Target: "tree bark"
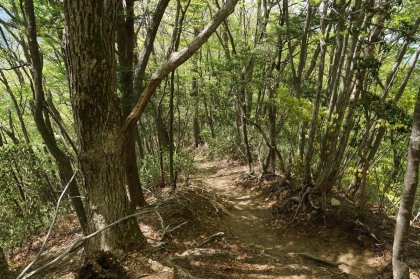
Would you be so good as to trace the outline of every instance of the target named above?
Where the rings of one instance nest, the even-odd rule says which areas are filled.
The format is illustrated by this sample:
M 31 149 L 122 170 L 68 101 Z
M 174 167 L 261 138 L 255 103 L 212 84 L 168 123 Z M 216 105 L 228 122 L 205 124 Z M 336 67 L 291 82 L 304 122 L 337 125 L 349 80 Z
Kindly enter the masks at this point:
M 404 179 L 404 187 L 400 203 L 400 206 L 398 214 L 394 236 L 393 251 L 392 263 L 393 267 L 393 273 L 394 279 L 407 279 L 410 277 L 409 268 L 407 261 L 407 248 L 406 248 L 409 232 L 411 215 L 418 185 L 418 181 L 420 157 L 420 89 L 419 87 L 413 118 L 413 122 L 408 153 L 408 159 L 406 171 Z
M 318 82 L 316 92 L 316 96 L 312 118 L 310 132 L 309 132 L 307 152 L 306 151 L 304 166 L 304 184 L 309 185 L 312 183 L 312 179 L 311 166 L 314 149 L 314 145 L 318 123 L 319 112 L 321 104 L 321 97 L 323 85 L 326 50 L 326 40 L 328 39 L 328 35 L 325 34 L 325 18 L 327 14 L 327 9 L 328 5 L 325 0 L 323 4 L 324 5 L 323 12 L 321 16 L 320 31 L 321 38 L 319 43 L 320 51 L 320 56 L 318 74 Z
M 7 261 L 3 251 L 2 247 L 0 247 L 0 279 L 7 279 L 11 278 L 9 276 L 10 273 Z
M 200 108 L 199 99 L 200 101 L 199 94 L 199 81 L 198 77 L 199 77 L 198 61 L 199 57 L 198 57 L 197 53 L 195 57 L 194 56 L 192 62 L 193 66 L 192 70 L 193 74 L 191 86 L 191 94 L 193 101 L 194 110 L 193 121 L 193 129 L 194 143 L 196 148 L 201 144 L 203 143 L 203 140 L 201 136 L 201 133 L 199 117 L 199 106 Z M 196 37 L 200 31 L 196 28 L 194 28 L 194 32 Z
M 120 13 L 118 16 L 117 40 L 119 57 L 119 83 L 122 96 L 122 111 L 123 119 L 127 117 L 131 111 L 133 105 L 135 101 L 133 69 L 135 36 L 134 27 L 134 0 L 127 0 L 125 7 L 120 4 Z M 130 203 L 133 209 L 137 207 L 142 207 L 147 204 L 144 197 L 140 181 L 137 162 L 134 133 L 132 133 L 128 139 L 125 148 L 125 167 L 127 178 L 127 186 L 130 197 Z
M 132 213 L 125 189 L 126 178 L 125 171 L 123 137 L 121 133 L 121 118 L 119 100 L 116 93 L 115 48 L 114 42 L 118 7 L 119 0 L 104 1 L 65 0 L 64 4 L 65 22 L 65 46 L 72 105 L 75 122 L 75 128 L 79 144 L 78 163 L 83 177 L 87 195 L 86 199 L 89 229 L 90 234 Z M 135 218 L 131 218 L 115 226 L 88 240 L 86 247 L 86 253 L 91 254 L 98 250 L 127 250 L 144 248 L 146 244 L 146 239 L 140 230 Z

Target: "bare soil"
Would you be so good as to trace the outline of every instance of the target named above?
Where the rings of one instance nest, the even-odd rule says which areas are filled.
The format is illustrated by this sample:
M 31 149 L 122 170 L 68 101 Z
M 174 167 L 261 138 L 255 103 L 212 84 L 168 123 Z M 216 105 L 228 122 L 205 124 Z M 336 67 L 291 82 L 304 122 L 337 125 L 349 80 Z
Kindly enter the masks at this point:
M 393 221 L 373 208 L 361 216 L 352 204 L 335 192 L 335 198 L 341 201 L 339 206 L 329 206 L 325 216 L 303 210 L 292 224 L 288 225 L 294 209 L 273 210 L 273 204 L 282 204 L 297 190 L 283 183 L 284 177 L 278 176 L 259 181 L 246 178 L 246 168 L 238 163 L 224 160 L 212 161 L 203 157 L 196 160 L 198 171 L 172 196 L 164 190 L 150 198 L 148 202 L 160 204 L 155 211 L 139 218 L 140 226 L 151 244 L 148 253 L 133 253 L 118 255 L 103 255 L 83 261 L 82 251 L 71 254 L 62 262 L 46 272 L 33 276 L 35 278 L 212 278 L 392 278 L 390 262 L 393 227 Z M 74 219 L 64 218 L 60 223 L 45 254 L 37 265 L 42 265 L 56 256 L 67 246 L 71 245 L 80 234 Z M 420 278 L 419 226 L 415 224 L 409 239 L 410 266 L 412 267 L 411 278 Z M 17 269 L 21 269 L 34 257 L 42 240 L 41 236 L 30 245 L 15 251 L 11 258 Z M 84 273 L 80 273 L 83 262 Z M 89 264 L 93 269 L 87 270 Z

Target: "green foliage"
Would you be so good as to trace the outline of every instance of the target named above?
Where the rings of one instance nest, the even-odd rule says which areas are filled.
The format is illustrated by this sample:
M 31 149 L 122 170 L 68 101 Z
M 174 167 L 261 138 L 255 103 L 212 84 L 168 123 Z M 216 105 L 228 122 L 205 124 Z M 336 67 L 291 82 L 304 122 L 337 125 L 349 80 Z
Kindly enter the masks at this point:
M 299 99 L 291 95 L 291 92 L 285 87 L 281 86 L 278 91 L 277 106 L 281 112 L 287 114 L 287 119 L 291 122 L 296 124 L 301 121 L 309 123 L 312 118 L 313 104 L 308 99 L 302 98 Z
M 191 130 L 193 114 L 197 103 L 202 137 L 208 145 L 210 156 L 245 159 L 243 137 L 238 117 L 242 102 L 246 102 L 248 117 L 258 124 L 265 135 L 270 136 L 270 119 L 274 118 L 276 130 L 272 137 L 285 162 L 299 183 L 304 173 L 304 155 L 299 153 L 302 127 L 307 136 L 304 142 L 305 153 L 308 147 L 307 139 L 315 103 L 320 53 L 314 55 L 322 35 L 319 33 L 322 5 L 320 0 L 311 0 L 307 2 L 289 2 L 288 21 L 282 3 L 254 1 L 240 1 L 233 15 L 223 23 L 200 51 L 175 72 L 174 136 L 177 147 L 174 162 L 178 178 L 186 178 L 194 170 L 192 153 L 185 149 L 192 143 L 193 134 Z M 377 118 L 374 128 L 384 127 L 386 131 L 377 155 L 372 160 L 368 174 L 367 193 L 369 201 L 378 203 L 391 210 L 395 208 L 401 188 L 408 133 L 411 127 L 411 116 L 420 80 L 419 67 L 415 69 L 398 103 L 392 102 L 406 73 L 408 62 L 418 45 L 411 43 L 399 69 L 395 75 L 386 101 L 380 101 L 386 79 L 405 41 L 412 42 L 420 33 L 412 27 L 420 11 L 418 0 L 393 0 L 382 7 L 372 10 L 367 1 L 360 10 L 354 10 L 354 1 L 328 3 L 325 68 L 321 76 L 324 80 L 321 92 L 321 109 L 316 134 L 312 164 L 314 175 L 320 147 L 325 139 L 325 130 L 337 128 L 338 143 L 345 131 L 350 131 L 342 162 L 339 162 L 340 178 L 334 182 L 345 188 L 352 182 L 356 168 L 360 168 L 358 149 L 363 140 L 369 121 Z M 16 98 L 33 145 L 6 145 L 0 149 L 0 244 L 9 247 L 24 241 L 40 229 L 53 204 L 56 187 L 55 167 L 43 146 L 35 144 L 42 140 L 34 125 L 29 105 L 33 99 L 29 66 L 12 71 L 3 71 L 12 93 Z M 35 0 L 39 44 L 43 59 L 44 84 L 47 99 L 51 97 L 70 135 L 74 135 L 65 63 L 60 46 L 64 25 L 61 1 Z M 185 10 L 188 4 L 180 36 L 180 49 L 192 42 L 196 29 L 201 29 L 218 9 L 214 1 L 183 0 L 170 2 L 157 35 L 146 76 L 150 76 L 166 56 L 176 26 L 174 22 L 178 2 Z M 0 42 L 0 67 L 10 68 L 8 60 L 20 65 L 29 60 L 18 39 L 24 41 L 26 30 L 19 1 L 1 1 L 5 8 L 16 14 L 14 18 L 5 18 L 7 24 L 2 30 L 9 47 Z M 155 111 L 150 104 L 141 120 L 141 140 L 146 153 L 153 154 L 140 160 L 140 177 L 144 188 L 152 189 L 161 183 L 161 168 L 156 146 Z M 5 85 L 0 83 L 0 127 L 13 132 L 17 138 L 22 138 L 21 124 L 15 112 L 16 108 Z M 136 57 L 146 37 L 156 1 L 135 1 L 137 42 Z M 307 52 L 298 87 L 300 98 L 293 97 L 300 56 L 308 5 L 313 5 L 314 12 L 309 24 Z M 248 123 L 249 142 L 254 160 L 263 160 L 269 149 L 257 128 Z M 165 127 L 169 127 L 168 106 L 169 80 L 165 80 L 155 95 Z M 329 105 L 333 103 L 333 76 L 338 75 L 338 101 L 343 105 L 331 109 L 332 119 L 327 122 L 325 116 Z M 163 153 L 163 184 L 169 183 L 169 155 L 167 149 Z M 369 42 L 373 31 L 380 25 L 384 25 L 377 42 Z M 334 68 L 340 51 L 344 56 L 340 71 Z M 192 95 L 192 78 L 197 80 L 198 94 Z M 342 35 L 347 49 L 338 50 L 338 42 Z M 361 49 L 349 53 L 354 38 Z M 354 116 L 346 119 L 347 114 L 338 115 L 355 107 Z M 57 134 L 59 128 L 50 116 L 53 133 Z M 265 3 L 270 11 L 266 19 L 261 6 Z M 361 27 L 355 30 L 359 16 L 365 19 Z M 337 23 L 343 19 L 344 25 L 339 34 Z M 375 24 L 385 10 L 385 21 Z M 351 89 L 342 87 L 346 78 Z M 354 93 L 361 85 L 359 100 Z M 402 135 L 391 140 L 392 132 Z M 352 96 L 348 102 L 342 98 L 347 94 Z M 211 123 L 215 135 L 214 139 L 209 129 Z M 307 72 L 313 61 L 312 73 Z M 58 139 L 60 147 L 65 143 Z M 332 147 L 333 152 L 337 151 L 337 146 Z M 17 71 L 24 77 L 20 80 Z M 353 56 L 355 61 L 347 60 Z
M 357 102 L 366 110 L 368 110 L 376 114 L 383 121 L 379 121 L 379 125 L 384 125 L 388 128 L 392 130 L 396 130 L 400 133 L 408 134 L 411 130 L 412 121 L 411 116 L 406 113 L 399 105 L 394 102 L 390 101 L 381 101 L 380 97 L 376 95 L 369 92 L 364 92 L 363 97 Z
M 356 62 L 356 68 L 358 71 L 367 70 L 369 71 L 371 75 L 375 78 L 378 78 L 379 74 L 379 70 L 381 66 L 381 62 L 375 57 L 371 57 L 367 59 L 361 58 Z
M 56 194 L 54 189 L 56 185 L 51 185 L 53 170 L 48 157 L 42 150 L 35 146 L 22 144 L 20 145 L 5 145 L 0 148 L 0 205 L 0 246 L 9 248 L 23 243 L 43 228 L 44 223 L 49 216 L 49 212 L 54 208 L 56 198 Z
M 245 157 L 241 149 L 241 139 L 237 131 L 234 127 L 220 127 L 217 132 L 216 138 L 209 138 L 208 143 L 210 154 L 212 156 L 224 158 L 224 157 L 233 158 L 237 159 Z
M 140 176 L 143 189 L 144 188 L 152 190 L 158 186 L 162 186 L 160 164 L 158 156 L 147 156 L 140 160 Z M 174 169 L 177 176 L 179 180 L 184 179 L 188 179 L 189 175 L 195 172 L 195 167 L 193 163 L 192 153 L 188 152 L 181 151 L 174 154 Z M 164 185 L 168 184 L 170 180 L 169 173 L 169 151 L 165 150 L 162 155 L 163 161 L 163 180 Z

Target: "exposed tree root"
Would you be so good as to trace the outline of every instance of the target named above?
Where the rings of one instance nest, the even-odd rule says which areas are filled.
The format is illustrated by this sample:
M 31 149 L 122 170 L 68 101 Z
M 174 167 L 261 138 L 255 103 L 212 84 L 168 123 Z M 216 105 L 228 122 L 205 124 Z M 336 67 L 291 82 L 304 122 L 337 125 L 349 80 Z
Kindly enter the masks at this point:
M 220 257 L 224 257 L 229 255 L 229 253 L 224 251 L 214 249 L 210 248 L 194 248 L 185 251 L 182 253 L 169 258 L 171 261 L 174 260 L 179 260 L 192 259 L 201 258 Z
M 217 233 L 216 233 L 212 235 L 204 241 L 201 243 L 195 246 L 195 248 L 200 248 L 209 243 L 214 241 L 219 238 L 223 238 L 225 234 L 223 233 L 225 232 L 219 232 Z
M 313 209 L 317 210 L 321 209 L 317 206 L 316 207 L 313 201 L 312 196 L 312 195 L 318 191 L 319 190 L 319 186 L 314 186 L 311 184 L 309 185 L 305 185 L 302 189 L 300 196 L 298 199 L 298 204 L 291 220 L 286 226 L 286 227 L 289 225 L 294 222 L 299 212 L 302 208 L 304 205 L 306 201 Z M 324 205 L 323 208 L 325 208 Z
M 264 172 L 260 173 L 250 172 L 252 173 L 247 172 L 249 173 L 244 173 L 239 176 L 236 180 L 236 184 L 245 188 L 254 185 L 258 186 L 262 183 L 266 181 L 272 181 L 277 179 L 275 178 L 284 178 L 274 174 L 276 173 L 268 172 L 264 173 Z M 292 184 L 289 179 L 290 177 L 286 176 L 286 178 L 282 180 L 276 188 L 280 188 L 285 187 L 293 185 Z
M 254 174 L 254 172 L 250 173 L 246 173 L 241 175 L 240 176 L 236 181 L 238 185 L 246 186 L 250 184 L 248 183 L 254 182 L 258 182 L 258 180 L 259 176 Z
M 374 239 L 377 245 L 382 245 L 385 243 L 381 243 L 374 233 L 373 234 L 369 227 L 369 226 L 363 223 L 358 219 L 355 221 L 357 228 L 356 226 L 356 230 L 357 230 L 367 235 L 373 239 Z
M 312 255 L 307 253 L 288 253 L 288 255 L 298 255 L 304 258 L 309 259 L 316 262 L 331 266 L 338 268 L 340 264 L 341 265 L 349 265 L 346 263 L 342 262 L 338 262 L 332 261 L 315 256 Z
M 97 253 L 97 254 L 86 259 L 85 262 L 79 271 L 76 277 L 77 279 L 90 278 L 117 278 L 126 279 L 130 278 L 127 272 L 112 253 L 108 252 L 101 251 Z

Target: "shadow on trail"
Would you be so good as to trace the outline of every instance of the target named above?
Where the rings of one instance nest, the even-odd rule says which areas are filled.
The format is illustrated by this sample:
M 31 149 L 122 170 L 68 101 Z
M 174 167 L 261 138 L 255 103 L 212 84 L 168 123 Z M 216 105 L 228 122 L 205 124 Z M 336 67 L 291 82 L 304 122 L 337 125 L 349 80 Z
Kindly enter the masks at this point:
M 213 162 L 202 158 L 197 161 L 199 172 L 191 178 L 193 184 L 199 183 L 216 194 L 224 197 L 232 206 L 229 217 L 218 225 L 221 231 L 225 232 L 225 240 L 228 245 L 229 255 L 225 257 L 206 258 L 205 262 L 195 261 L 189 263 L 190 273 L 199 275 L 206 274 L 206 277 L 198 278 L 377 278 L 377 272 L 376 267 L 379 263 L 372 253 L 359 249 L 344 239 L 330 239 L 320 234 L 309 238 L 292 230 L 280 231 L 271 225 L 272 216 L 271 209 L 271 203 L 265 200 L 262 194 L 252 191 L 247 191 L 237 188 L 236 181 L 242 173 L 246 173 L 246 167 L 231 162 L 223 161 Z M 299 253 L 308 253 L 327 260 L 342 263 L 337 267 L 328 266 L 300 256 Z

